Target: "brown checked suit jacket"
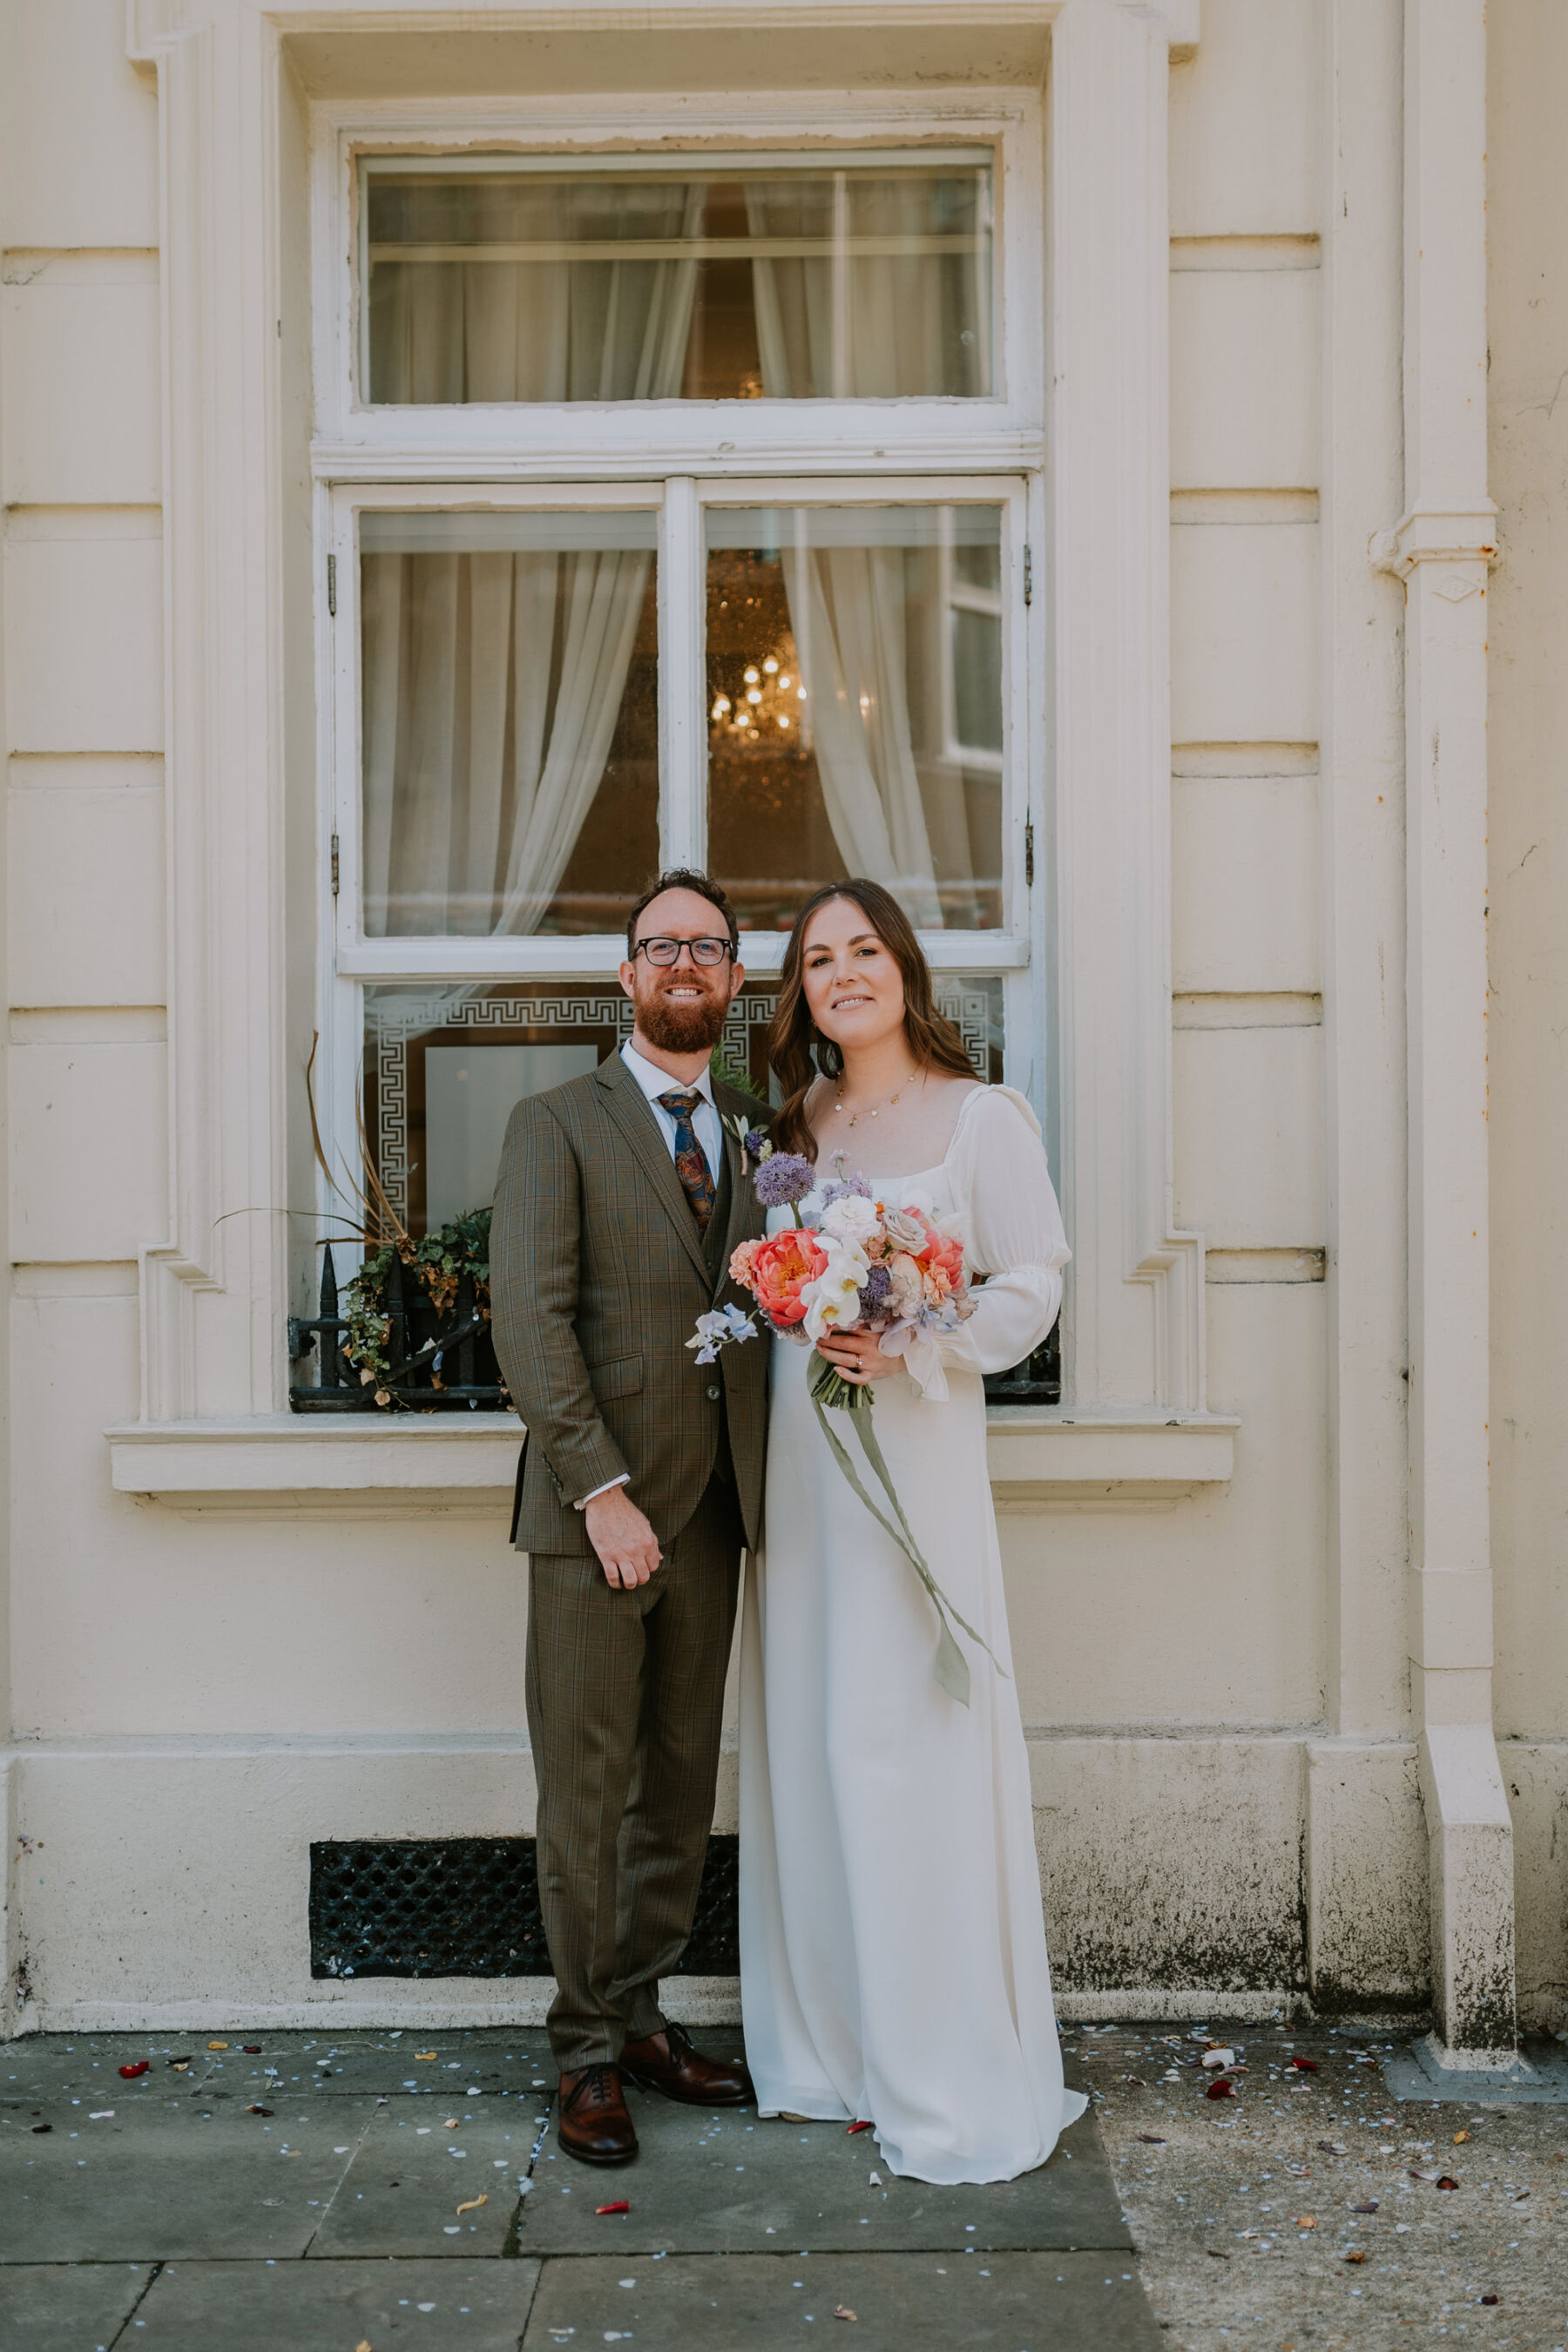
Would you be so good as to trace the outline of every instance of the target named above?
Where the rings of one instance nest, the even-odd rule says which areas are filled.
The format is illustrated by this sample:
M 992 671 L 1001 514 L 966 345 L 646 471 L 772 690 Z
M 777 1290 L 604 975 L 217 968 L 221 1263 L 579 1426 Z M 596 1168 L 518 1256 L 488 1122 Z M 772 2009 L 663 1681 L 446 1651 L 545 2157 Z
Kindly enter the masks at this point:
M 689 1346 L 698 1314 L 730 1300 L 752 1305 L 728 1278 L 729 1256 L 741 1241 L 763 1233 L 765 1218 L 732 1135 L 725 1128 L 726 1180 L 706 1242 L 700 1234 L 654 1111 L 617 1053 L 594 1073 L 520 1102 L 510 1116 L 491 1219 L 491 1278 L 495 1343 L 505 1382 L 526 1428 L 511 1536 L 519 1550 L 580 1555 L 591 1550 L 577 1501 L 626 1472 L 631 1495 L 667 1549 L 696 1509 L 712 1472 L 723 1417 L 749 1547 L 761 1539 L 769 1345 L 766 1337 L 723 1348 L 716 1363 L 702 1368 Z M 753 1099 L 714 1082 L 720 1114 L 765 1123 L 766 1114 Z

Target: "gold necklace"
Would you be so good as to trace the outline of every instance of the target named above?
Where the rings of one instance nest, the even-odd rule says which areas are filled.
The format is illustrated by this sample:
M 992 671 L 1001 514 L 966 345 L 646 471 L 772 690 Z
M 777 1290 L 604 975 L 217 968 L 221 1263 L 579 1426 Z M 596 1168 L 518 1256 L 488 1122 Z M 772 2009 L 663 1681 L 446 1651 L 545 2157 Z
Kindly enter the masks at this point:
M 864 1108 L 851 1112 L 847 1118 L 847 1129 L 852 1129 L 862 1117 L 876 1118 L 882 1108 L 891 1108 L 897 1104 L 902 1093 L 921 1074 L 918 1068 L 908 1073 L 896 1090 L 880 1103 L 868 1109 Z M 845 1108 L 842 1078 L 833 1108 L 836 1114 L 843 1113 Z

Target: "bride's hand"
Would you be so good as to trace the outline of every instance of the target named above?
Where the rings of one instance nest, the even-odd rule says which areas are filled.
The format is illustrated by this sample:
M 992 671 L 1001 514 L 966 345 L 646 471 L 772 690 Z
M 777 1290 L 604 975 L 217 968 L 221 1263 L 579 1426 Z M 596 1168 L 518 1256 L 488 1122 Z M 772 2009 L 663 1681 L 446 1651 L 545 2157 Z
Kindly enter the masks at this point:
M 904 1370 L 901 1357 L 885 1355 L 874 1335 L 854 1331 L 827 1333 L 817 1344 L 817 1351 L 854 1385 L 860 1385 Z

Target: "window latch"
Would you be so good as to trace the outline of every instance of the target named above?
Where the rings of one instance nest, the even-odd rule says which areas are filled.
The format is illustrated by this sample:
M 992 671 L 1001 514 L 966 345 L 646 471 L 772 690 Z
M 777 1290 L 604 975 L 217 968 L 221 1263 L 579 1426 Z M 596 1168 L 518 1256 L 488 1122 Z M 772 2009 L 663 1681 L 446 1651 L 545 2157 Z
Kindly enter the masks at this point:
M 335 899 L 340 892 L 340 841 L 338 833 L 334 832 L 331 837 L 331 894 Z
M 1032 818 L 1026 822 L 1025 845 L 1025 876 L 1026 888 L 1034 886 L 1035 869 L 1034 829 Z M 334 852 L 334 877 L 335 874 L 335 856 Z
M 329 614 L 335 617 L 337 609 L 336 555 L 329 552 L 326 560 L 327 580 L 327 597 Z
M 1032 604 L 1033 583 L 1032 547 L 1026 543 L 1023 552 L 1023 598 L 1026 607 Z

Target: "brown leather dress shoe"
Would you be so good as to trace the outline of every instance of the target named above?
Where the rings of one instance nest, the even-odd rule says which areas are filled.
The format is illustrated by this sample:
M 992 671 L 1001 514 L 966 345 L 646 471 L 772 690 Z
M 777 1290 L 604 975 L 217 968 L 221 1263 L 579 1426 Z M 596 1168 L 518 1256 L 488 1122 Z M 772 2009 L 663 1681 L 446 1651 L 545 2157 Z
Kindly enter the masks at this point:
M 672 2023 L 660 2032 L 626 2045 L 620 2059 L 620 2071 L 635 2083 L 680 2103 L 706 2106 L 749 2105 L 755 2095 L 744 2061 L 715 2061 L 702 2057 L 681 2025 Z
M 614 2065 L 601 2063 L 561 2074 L 559 2087 L 558 2138 L 564 2153 L 589 2164 L 610 2166 L 630 2162 L 638 2153 L 638 2142 L 625 2101 L 618 2071 Z

